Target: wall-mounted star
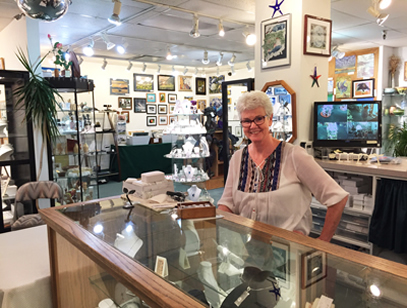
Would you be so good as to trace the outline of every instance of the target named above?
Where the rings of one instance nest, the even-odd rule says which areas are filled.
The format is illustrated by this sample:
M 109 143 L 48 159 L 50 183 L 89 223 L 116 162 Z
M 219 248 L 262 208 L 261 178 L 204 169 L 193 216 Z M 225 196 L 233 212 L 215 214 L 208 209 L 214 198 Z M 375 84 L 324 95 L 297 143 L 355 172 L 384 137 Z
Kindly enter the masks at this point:
M 313 79 L 312 88 L 315 84 L 319 87 L 318 79 L 322 76 L 321 75 L 317 75 L 317 67 L 314 67 L 314 74 L 309 76 Z
M 274 17 L 277 11 L 282 15 L 283 15 L 283 13 L 280 8 L 281 4 L 285 1 L 283 0 L 280 3 L 279 0 L 276 0 L 276 4 L 273 6 L 274 5 L 270 5 L 268 6 L 274 10 L 274 11 L 271 18 L 275 18 Z

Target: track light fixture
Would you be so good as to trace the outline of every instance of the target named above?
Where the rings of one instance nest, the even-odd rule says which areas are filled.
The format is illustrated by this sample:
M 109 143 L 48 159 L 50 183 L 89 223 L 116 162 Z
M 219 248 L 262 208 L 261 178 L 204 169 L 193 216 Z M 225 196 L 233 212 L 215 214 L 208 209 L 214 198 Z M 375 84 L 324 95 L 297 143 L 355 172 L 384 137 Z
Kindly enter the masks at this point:
M 115 44 L 109 41 L 109 40 L 106 33 L 104 32 L 103 31 L 100 35 L 105 43 L 106 43 L 107 47 L 107 50 L 109 50 L 115 47 Z
M 235 66 L 231 66 L 231 71 L 232 75 L 236 75 L 236 73 L 234 67 Z
M 175 69 L 174 64 L 172 67 L 172 73 L 174 76 L 178 75 L 178 71 L 176 70 Z
M 78 64 L 81 65 L 83 62 L 84 60 L 80 55 L 79 58 Z
M 202 77 L 206 77 L 206 73 L 204 69 L 203 68 L 201 75 Z
M 210 63 L 210 61 L 208 57 L 208 51 L 205 50 L 204 53 L 203 60 L 202 58 L 202 63 L 206 65 Z
M 90 57 L 94 55 L 94 49 L 93 51 L 94 43 L 93 38 L 91 38 L 91 42 L 86 46 L 83 48 L 83 52 L 85 55 Z
M 194 14 L 193 23 L 193 27 L 189 34 L 190 36 L 194 38 L 198 38 L 200 36 L 199 29 L 199 19 L 197 14 Z
M 249 60 L 246 64 L 246 65 L 248 72 L 251 72 L 252 71 L 252 67 L 250 66 L 250 62 Z
M 393 0 L 380 0 L 378 1 L 379 7 L 381 10 L 385 9 L 390 6 L 390 5 L 392 1 Z
M 223 62 L 222 64 L 223 58 L 223 53 L 221 52 L 220 51 L 218 59 L 216 63 L 217 66 L 222 66 Z
M 232 67 L 234 66 L 236 57 L 234 53 L 233 52 L 232 58 L 228 61 L 228 65 Z
M 198 68 L 195 68 L 194 76 L 197 76 L 199 71 Z
M 167 46 L 167 50 L 166 59 L 168 60 L 172 60 L 173 58 L 172 54 L 171 53 L 170 48 L 171 47 Z
M 145 72 L 146 70 L 147 66 L 143 61 L 142 72 Z
M 385 14 L 380 12 L 379 10 L 379 6 L 380 6 L 382 1 L 378 0 L 373 0 L 372 4 L 367 10 L 369 14 L 376 18 L 376 21 L 379 26 L 382 26 L 384 22 L 388 19 L 389 15 L 390 14 Z M 390 3 L 387 5 L 388 6 Z
M 105 69 L 107 65 L 107 63 L 106 58 L 104 58 L 101 68 L 102 70 L 106 70 Z
M 116 46 L 116 49 L 119 54 L 123 54 L 126 53 L 126 49 L 128 45 L 127 43 L 123 44 L 120 44 Z
M 220 71 L 219 66 L 217 67 L 216 76 L 220 76 Z
M 345 56 L 345 52 L 339 50 L 337 45 L 336 45 L 332 47 L 331 54 L 331 59 L 330 57 L 329 62 L 332 58 L 341 59 Z
M 188 71 L 188 69 L 185 65 L 183 73 L 184 77 L 187 73 Z
M 133 65 L 131 61 L 129 61 L 129 64 L 127 68 L 125 69 L 128 71 L 130 71 Z
M 246 26 L 246 31 L 245 31 L 242 33 L 245 38 L 247 39 L 245 40 L 247 45 L 252 46 L 255 44 L 257 39 L 255 34 L 249 32 L 248 30 L 248 26 Z
M 161 69 L 161 65 L 158 65 L 157 70 L 157 74 L 160 74 Z
M 218 27 L 218 32 L 219 36 L 224 37 L 225 33 L 223 25 L 222 20 L 219 20 Z
M 113 13 L 108 19 L 109 22 L 117 26 L 119 26 L 121 25 L 121 21 L 119 16 L 121 9 L 121 5 L 123 4 L 119 1 L 121 0 L 112 0 L 113 3 L 114 1 L 114 6 Z

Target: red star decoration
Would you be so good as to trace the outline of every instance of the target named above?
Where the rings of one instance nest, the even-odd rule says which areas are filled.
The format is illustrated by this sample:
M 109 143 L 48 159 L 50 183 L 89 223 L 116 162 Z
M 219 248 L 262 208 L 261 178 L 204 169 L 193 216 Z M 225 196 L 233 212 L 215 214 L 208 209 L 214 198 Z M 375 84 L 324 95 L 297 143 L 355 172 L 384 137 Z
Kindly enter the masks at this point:
M 312 88 L 315 84 L 319 87 L 318 79 L 322 76 L 321 75 L 317 75 L 317 67 L 314 67 L 314 74 L 309 76 L 313 79 Z

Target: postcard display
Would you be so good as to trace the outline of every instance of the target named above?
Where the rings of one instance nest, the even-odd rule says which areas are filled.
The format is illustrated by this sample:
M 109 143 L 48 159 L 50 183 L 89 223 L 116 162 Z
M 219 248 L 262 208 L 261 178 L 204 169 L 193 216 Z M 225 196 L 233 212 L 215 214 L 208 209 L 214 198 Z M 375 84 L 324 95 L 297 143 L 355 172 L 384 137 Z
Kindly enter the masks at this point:
M 172 168 L 173 172 L 171 176 L 167 176 L 168 179 L 172 179 L 175 183 L 187 184 L 192 186 L 188 190 L 188 199 L 192 201 L 205 200 L 212 201 L 206 189 L 200 189 L 198 184 L 208 181 L 209 177 L 205 171 L 205 158 L 209 157 L 210 151 L 205 135 L 207 132 L 200 120 L 203 113 L 197 109 L 196 102 L 187 100 L 181 101 L 177 100 L 174 110 L 174 114 L 177 120 L 169 124 L 163 134 L 170 134 L 178 136 L 170 153 L 165 155 L 166 158 L 172 159 Z

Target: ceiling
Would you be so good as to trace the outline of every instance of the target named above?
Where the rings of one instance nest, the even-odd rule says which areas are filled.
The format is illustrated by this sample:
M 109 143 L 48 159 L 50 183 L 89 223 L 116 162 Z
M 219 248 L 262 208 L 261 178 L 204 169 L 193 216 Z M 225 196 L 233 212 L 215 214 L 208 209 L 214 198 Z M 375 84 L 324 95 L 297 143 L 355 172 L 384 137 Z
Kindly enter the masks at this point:
M 90 37 L 94 38 L 95 57 L 118 59 L 160 64 L 205 67 L 201 61 L 204 49 L 208 51 L 210 61 L 209 67 L 214 67 L 221 51 L 224 55 L 223 63 L 227 62 L 235 52 L 237 62 L 244 63 L 254 59 L 254 47 L 247 46 L 242 31 L 254 32 L 255 14 L 255 0 L 143 0 L 137 1 L 123 0 L 120 16 L 123 25 L 117 27 L 106 21 L 113 11 L 113 4 L 111 0 L 73 0 L 67 14 L 57 21 L 52 23 L 40 22 L 40 36 L 41 50 L 45 53 L 51 49 L 48 34 L 64 45 L 70 45 L 77 54 L 82 54 L 82 48 L 90 43 Z M 407 45 L 407 0 L 394 0 L 389 8 L 384 11 L 391 15 L 382 28 L 377 25 L 374 17 L 367 12 L 372 0 L 331 0 L 331 18 L 333 22 L 332 44 L 344 51 L 381 46 L 399 47 Z M 0 31 L 12 21 L 14 16 L 20 13 L 14 0 L 0 0 Z M 116 44 L 127 44 L 127 52 L 123 55 L 119 55 L 114 48 L 108 51 L 100 34 L 105 31 L 110 41 Z M 193 13 L 198 13 L 200 38 L 193 38 L 188 35 L 192 28 L 193 20 Z M 218 19 L 222 19 L 226 34 L 223 38 L 217 34 Z M 178 57 L 170 62 L 165 59 L 168 47 Z M 382 30 L 387 30 L 387 40 L 382 40 Z

